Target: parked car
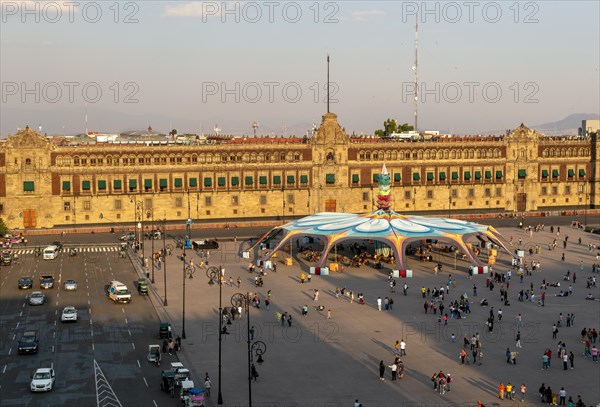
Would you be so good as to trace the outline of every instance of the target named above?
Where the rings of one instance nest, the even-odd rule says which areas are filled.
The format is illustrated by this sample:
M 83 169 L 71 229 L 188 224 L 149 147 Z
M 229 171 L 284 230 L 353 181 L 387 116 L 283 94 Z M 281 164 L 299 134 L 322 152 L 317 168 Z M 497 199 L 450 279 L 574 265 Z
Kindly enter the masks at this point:
M 32 292 L 29 298 L 29 304 L 32 305 L 43 305 L 45 302 L 45 295 L 40 291 L 34 291 L 36 292 Z
M 78 318 L 78 314 L 76 308 L 73 306 L 67 306 L 63 309 L 61 317 L 61 322 L 76 322 Z
M 77 281 L 73 279 L 69 279 L 65 281 L 63 285 L 63 289 L 67 291 L 72 291 L 77 290 L 78 286 Z
M 136 236 L 135 232 L 127 232 L 120 237 L 119 240 L 126 241 L 132 241 L 136 240 Z
M 49 289 L 53 288 L 54 282 L 54 276 L 45 274 L 40 276 L 40 287 L 43 289 Z
M 30 390 L 33 392 L 42 392 L 51 391 L 53 388 L 55 380 L 55 374 L 53 368 L 38 368 L 34 374 L 32 375 L 32 379 L 30 385 Z
M 33 281 L 32 277 L 26 276 L 21 276 L 18 282 L 18 288 L 21 289 L 31 289 L 33 285 Z
M 140 278 L 137 282 L 137 286 L 138 294 L 141 295 L 148 295 L 148 284 L 146 279 L 144 278 Z
M 22 335 L 18 342 L 18 354 L 31 353 L 37 353 L 38 349 L 38 337 L 36 331 L 25 331 Z

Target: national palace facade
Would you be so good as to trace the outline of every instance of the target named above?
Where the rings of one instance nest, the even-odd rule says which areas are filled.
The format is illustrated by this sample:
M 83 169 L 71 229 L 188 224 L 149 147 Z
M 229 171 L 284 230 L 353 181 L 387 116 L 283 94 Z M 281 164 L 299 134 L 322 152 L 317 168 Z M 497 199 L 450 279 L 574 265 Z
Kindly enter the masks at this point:
M 600 207 L 600 167 L 598 134 L 585 139 L 546 137 L 522 125 L 503 137 L 449 137 L 435 141 L 401 142 L 349 137 L 333 113 L 327 113 L 311 138 L 256 137 L 228 139 L 211 144 L 135 143 L 100 143 L 72 146 L 55 142 L 28 128 L 18 132 L 0 144 L 0 216 L 10 228 L 45 228 L 103 224 L 110 226 L 135 222 L 142 212 L 145 218 L 202 221 L 273 218 L 285 219 L 321 212 L 368 212 L 375 209 L 379 173 L 384 162 L 391 176 L 393 208 L 396 212 L 443 213 L 457 211 L 503 212 L 551 211 Z

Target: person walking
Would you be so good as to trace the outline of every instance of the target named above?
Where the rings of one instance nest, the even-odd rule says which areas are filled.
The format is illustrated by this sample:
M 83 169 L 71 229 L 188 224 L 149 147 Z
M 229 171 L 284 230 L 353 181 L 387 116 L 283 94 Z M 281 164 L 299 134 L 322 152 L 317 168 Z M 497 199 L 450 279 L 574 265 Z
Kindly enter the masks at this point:
M 566 405 L 565 403 L 566 399 L 566 395 L 567 395 L 566 391 L 563 386 L 558 394 L 559 398 L 559 405 Z
M 315 289 L 314 292 L 313 300 L 314 302 L 318 301 L 319 293 L 318 289 Z
M 505 385 L 504 387 L 503 383 L 500 383 L 498 387 L 498 393 L 499 399 L 504 400 L 505 390 Z
M 238 275 L 237 282 L 237 287 L 240 288 L 241 284 L 241 279 Z
M 521 335 L 520 331 L 518 331 L 516 337 L 516 347 L 518 348 L 522 348 L 521 343 Z
M 381 381 L 384 381 L 385 367 L 383 360 L 381 360 L 379 366 L 379 376 Z
M 387 366 L 391 368 L 392 379 L 394 382 L 397 378 L 397 365 L 396 363 L 392 363 L 394 364 Z
M 524 402 L 527 390 L 527 388 L 525 384 L 523 382 L 520 387 L 521 398 L 521 402 Z
M 210 391 L 212 383 L 211 382 L 209 377 L 207 376 L 204 383 L 205 393 L 207 397 L 210 397 Z
M 569 358 L 568 353 L 567 355 L 566 353 L 566 351 L 562 357 L 563 361 L 563 370 L 568 370 L 568 366 Z
M 379 311 L 383 310 L 382 309 L 382 301 L 380 297 L 378 297 L 377 300 L 377 306 Z
M 552 338 L 555 339 L 556 339 L 558 331 L 558 329 L 556 325 L 557 324 L 553 324 L 552 331 Z
M 406 344 L 403 339 L 402 339 L 400 343 L 400 356 L 406 356 Z
M 331 309 L 328 309 L 327 315 L 327 319 L 331 319 L 332 317 L 332 313 Z

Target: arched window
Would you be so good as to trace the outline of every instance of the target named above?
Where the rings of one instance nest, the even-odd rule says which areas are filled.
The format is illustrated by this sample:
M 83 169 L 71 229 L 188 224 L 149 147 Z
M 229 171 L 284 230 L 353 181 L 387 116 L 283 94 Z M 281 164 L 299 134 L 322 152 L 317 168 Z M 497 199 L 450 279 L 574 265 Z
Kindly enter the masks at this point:
M 432 150 L 431 153 L 431 159 L 436 159 L 437 155 L 437 151 L 436 150 Z
M 366 160 L 370 160 L 371 158 L 371 152 L 367 151 L 365 154 L 365 158 Z
M 397 160 L 397 156 L 398 157 L 397 151 L 392 151 L 391 155 L 391 159 L 393 160 Z

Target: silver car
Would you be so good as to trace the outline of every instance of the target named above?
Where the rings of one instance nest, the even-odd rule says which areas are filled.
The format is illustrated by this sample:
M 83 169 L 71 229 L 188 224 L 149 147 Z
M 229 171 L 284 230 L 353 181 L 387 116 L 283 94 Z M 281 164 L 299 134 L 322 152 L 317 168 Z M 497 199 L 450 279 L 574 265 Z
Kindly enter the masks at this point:
M 63 309 L 61 317 L 61 322 L 65 322 L 70 321 L 76 322 L 78 317 L 77 311 L 75 307 L 73 306 L 67 306 Z
M 77 281 L 73 279 L 69 279 L 65 281 L 63 285 L 64 290 L 71 291 L 77 290 L 78 286 Z
M 45 296 L 42 292 L 38 291 L 32 292 L 29 298 L 29 304 L 32 305 L 43 305 L 45 301 Z

